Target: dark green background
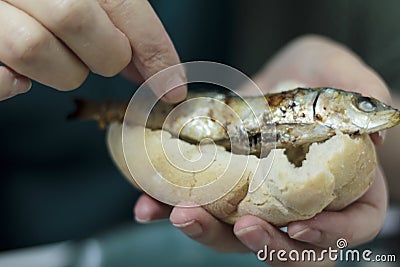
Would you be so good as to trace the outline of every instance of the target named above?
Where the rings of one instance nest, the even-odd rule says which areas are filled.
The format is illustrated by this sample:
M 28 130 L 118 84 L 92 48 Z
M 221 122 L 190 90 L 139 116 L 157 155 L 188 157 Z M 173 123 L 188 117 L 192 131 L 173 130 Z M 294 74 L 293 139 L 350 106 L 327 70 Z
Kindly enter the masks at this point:
M 105 132 L 99 130 L 95 123 L 87 122 L 67 121 L 66 117 L 73 109 L 73 99 L 77 97 L 103 99 L 129 98 L 137 87 L 120 77 L 108 79 L 91 75 L 78 90 L 68 93 L 63 93 L 35 84 L 29 93 L 0 103 L 0 162 L 1 168 L 0 191 L 0 250 L 70 239 L 80 239 L 117 228 L 124 224 L 133 224 L 132 208 L 138 194 L 115 168 L 108 154 L 104 140 Z M 249 75 L 254 73 L 281 47 L 296 36 L 308 33 L 323 34 L 348 45 L 383 76 L 391 88 L 400 88 L 400 1 L 221 1 L 204 0 L 180 1 L 150 1 L 168 30 L 183 61 L 198 60 L 210 60 L 229 64 Z

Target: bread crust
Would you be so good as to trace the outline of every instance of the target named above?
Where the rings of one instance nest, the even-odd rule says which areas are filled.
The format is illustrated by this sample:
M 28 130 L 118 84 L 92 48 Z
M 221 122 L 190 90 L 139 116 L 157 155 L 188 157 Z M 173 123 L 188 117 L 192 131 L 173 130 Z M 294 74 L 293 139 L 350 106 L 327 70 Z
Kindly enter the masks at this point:
M 301 167 L 295 167 L 287 158 L 283 149 L 276 149 L 267 158 L 259 159 L 254 156 L 236 155 L 233 160 L 247 160 L 247 165 L 232 190 L 222 197 L 210 203 L 202 206 L 217 218 L 232 225 L 242 216 L 249 214 L 257 216 L 277 226 L 284 226 L 293 221 L 309 219 L 325 209 L 332 210 L 338 210 L 342 209 L 357 199 L 366 191 L 373 181 L 377 164 L 375 148 L 369 136 L 360 136 L 352 138 L 347 135 L 338 134 L 325 142 L 312 144 Z M 199 148 L 195 145 L 189 144 L 162 132 L 145 129 L 146 147 L 151 146 L 149 157 L 155 169 L 161 173 L 164 178 L 176 184 L 181 184 L 187 186 L 199 186 L 210 182 L 225 170 L 226 165 L 232 154 L 219 146 L 217 156 L 210 167 L 203 172 L 197 174 L 193 181 L 188 174 L 174 167 L 163 155 L 163 150 L 160 140 L 162 135 L 172 145 L 180 145 L 185 154 L 195 153 Z M 136 187 L 141 188 L 130 173 L 125 160 L 122 147 L 122 124 L 115 123 L 110 125 L 107 136 L 107 142 L 110 153 L 115 163 L 127 179 Z M 263 177 L 258 170 L 257 166 L 271 166 L 266 178 L 254 192 L 249 192 L 249 185 L 252 180 L 261 182 Z M 143 131 L 143 127 L 136 126 L 126 130 L 130 139 L 134 140 L 138 132 Z

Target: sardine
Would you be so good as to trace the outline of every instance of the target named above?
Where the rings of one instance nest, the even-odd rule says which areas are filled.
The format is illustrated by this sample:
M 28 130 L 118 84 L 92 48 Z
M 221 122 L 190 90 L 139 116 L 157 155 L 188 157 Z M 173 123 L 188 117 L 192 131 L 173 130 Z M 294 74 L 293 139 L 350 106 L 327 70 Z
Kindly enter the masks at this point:
M 207 139 L 225 147 L 235 153 L 262 155 L 261 150 L 266 147 L 293 148 L 312 143 L 325 141 L 339 132 L 352 135 L 369 134 L 390 128 L 400 123 L 400 111 L 385 104 L 375 98 L 363 96 L 358 93 L 332 88 L 297 88 L 292 90 L 283 92 L 254 97 L 242 97 L 232 94 L 225 94 L 213 92 L 207 93 L 190 93 L 186 101 L 180 104 L 173 105 L 160 101 L 156 104 L 148 118 L 146 127 L 153 129 L 163 129 L 180 138 L 193 143 L 197 143 Z M 116 120 L 122 121 L 124 117 L 122 113 L 127 108 L 127 101 L 119 103 L 108 103 L 109 108 L 81 102 L 72 117 L 97 119 L 104 128 L 106 123 Z

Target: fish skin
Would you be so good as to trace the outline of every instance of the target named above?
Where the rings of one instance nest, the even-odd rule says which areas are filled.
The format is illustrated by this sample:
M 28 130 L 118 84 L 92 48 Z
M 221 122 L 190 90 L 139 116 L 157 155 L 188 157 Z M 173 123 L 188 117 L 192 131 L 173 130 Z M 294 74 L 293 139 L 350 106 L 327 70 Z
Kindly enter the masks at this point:
M 327 140 L 338 132 L 352 135 L 369 134 L 390 128 L 400 123 L 400 111 L 385 104 L 375 98 L 363 96 L 359 93 L 325 87 L 319 88 L 298 88 L 288 91 L 260 96 L 240 97 L 236 95 L 213 92 L 189 92 L 187 100 L 179 104 L 174 105 L 159 101 L 149 115 L 146 127 L 153 129 L 163 129 L 180 138 L 193 143 L 197 143 L 205 139 L 209 139 L 225 147 L 235 153 L 262 155 L 262 149 L 295 147 L 316 142 Z M 125 110 L 128 102 L 124 101 L 112 103 L 108 101 L 105 105 L 89 103 L 85 105 L 80 100 L 80 109 L 75 114 L 79 119 L 79 114 L 86 114 L 82 118 L 97 119 L 102 127 L 106 123 L 117 120 L 122 121 L 121 110 Z

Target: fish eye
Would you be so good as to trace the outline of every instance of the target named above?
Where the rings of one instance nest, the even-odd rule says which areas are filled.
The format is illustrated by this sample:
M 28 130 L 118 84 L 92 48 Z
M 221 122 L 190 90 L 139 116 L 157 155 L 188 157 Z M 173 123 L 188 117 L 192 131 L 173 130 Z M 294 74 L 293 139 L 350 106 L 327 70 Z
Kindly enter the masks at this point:
M 357 108 L 361 110 L 362 111 L 367 112 L 371 112 L 375 110 L 376 109 L 376 105 L 372 102 L 370 98 L 365 97 L 361 97 L 357 102 Z

